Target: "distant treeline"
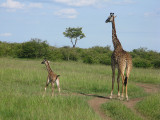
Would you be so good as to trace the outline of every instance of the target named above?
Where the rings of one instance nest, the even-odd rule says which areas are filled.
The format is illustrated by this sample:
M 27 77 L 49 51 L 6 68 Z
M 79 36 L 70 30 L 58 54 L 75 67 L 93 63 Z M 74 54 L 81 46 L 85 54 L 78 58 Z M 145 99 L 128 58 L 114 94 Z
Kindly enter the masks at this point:
M 67 46 L 59 48 L 51 46 L 46 42 L 48 41 L 43 41 L 39 39 L 31 39 L 30 41 L 22 43 L 14 43 L 0 42 L 0 55 L 1 57 L 5 57 L 10 56 L 16 58 L 46 58 L 53 61 L 79 61 L 90 64 L 101 64 L 110 65 L 111 63 L 111 56 L 113 51 L 111 50 L 109 46 L 105 47 L 101 47 L 97 46 L 90 48 L 86 49 L 78 48 L 72 48 Z M 132 55 L 133 63 L 134 67 L 140 67 L 147 68 L 151 67 L 156 68 L 160 68 L 160 53 L 151 50 L 147 50 L 146 48 L 138 48 L 140 49 L 135 49 L 129 53 Z

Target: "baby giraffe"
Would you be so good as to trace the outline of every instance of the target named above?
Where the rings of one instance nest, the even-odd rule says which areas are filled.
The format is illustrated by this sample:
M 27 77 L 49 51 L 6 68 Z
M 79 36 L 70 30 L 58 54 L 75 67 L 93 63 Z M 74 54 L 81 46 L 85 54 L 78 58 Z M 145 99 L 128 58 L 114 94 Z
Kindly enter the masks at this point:
M 45 64 L 48 72 L 47 83 L 46 81 L 45 91 L 46 93 L 46 89 L 50 82 L 52 86 L 52 97 L 54 94 L 54 85 L 55 81 L 58 87 L 59 92 L 60 94 L 60 89 L 59 80 L 59 76 L 61 75 L 56 75 L 52 70 L 50 67 L 49 62 L 48 60 L 44 59 L 41 63 L 41 64 Z

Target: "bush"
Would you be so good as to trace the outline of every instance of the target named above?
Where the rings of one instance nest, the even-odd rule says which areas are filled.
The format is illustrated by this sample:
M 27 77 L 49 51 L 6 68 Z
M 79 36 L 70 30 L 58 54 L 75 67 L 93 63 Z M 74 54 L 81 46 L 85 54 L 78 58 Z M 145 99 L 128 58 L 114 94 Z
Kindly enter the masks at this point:
M 103 64 L 107 65 L 111 65 L 111 57 L 109 56 L 106 55 L 108 54 L 104 54 L 100 56 L 100 63 Z
M 50 56 L 49 54 L 48 59 L 52 60 L 53 61 L 59 61 L 63 60 L 63 55 L 60 49 L 59 48 L 55 48 L 53 47 L 51 48 L 50 49 Z
M 61 60 L 67 61 L 71 60 L 72 61 L 83 61 L 84 63 L 95 64 L 100 64 L 111 65 L 111 58 L 112 52 L 110 48 L 110 46 L 102 47 L 97 46 L 90 48 L 86 49 L 78 48 L 71 48 L 67 46 L 60 48 L 55 47 L 51 46 L 46 42 L 48 41 L 43 41 L 39 39 L 35 38 L 36 39 L 31 39 L 30 41 L 22 43 L 13 43 L 1 42 L 0 40 L 0 56 L 5 57 L 10 56 L 16 58 L 14 57 L 23 58 L 40 58 L 45 57 L 48 59 L 55 61 L 63 61 Z M 138 48 L 140 49 L 135 49 L 131 52 L 130 53 L 132 56 L 133 61 L 133 65 L 136 67 L 148 68 L 149 67 L 160 68 L 160 53 L 159 53 L 155 51 L 147 50 L 147 48 Z
M 83 58 L 83 62 L 85 63 L 94 64 L 98 64 L 99 62 L 99 60 L 97 56 L 93 56 L 93 54 L 91 53 L 87 53 L 89 54 L 85 54 Z
M 100 61 L 99 54 L 93 50 L 91 49 L 87 50 L 86 50 L 84 54 L 82 56 L 83 62 L 86 63 L 92 64 L 96 64 L 100 63 Z
M 17 56 L 21 58 L 36 58 L 47 57 L 49 50 L 49 46 L 46 41 L 42 41 L 39 39 L 31 39 L 31 41 L 23 43 L 22 44 L 20 51 L 17 53 Z
M 157 61 L 153 61 L 152 63 L 155 68 L 160 68 L 160 60 L 155 60 Z
M 78 51 L 77 53 L 78 48 L 62 47 L 64 48 L 60 48 L 63 56 L 63 60 L 67 60 L 67 61 L 71 60 L 74 61 L 78 61 L 79 57 L 80 57 Z
M 150 61 L 142 59 L 136 59 L 134 60 L 133 61 L 133 65 L 136 67 L 148 68 L 152 66 L 150 62 Z

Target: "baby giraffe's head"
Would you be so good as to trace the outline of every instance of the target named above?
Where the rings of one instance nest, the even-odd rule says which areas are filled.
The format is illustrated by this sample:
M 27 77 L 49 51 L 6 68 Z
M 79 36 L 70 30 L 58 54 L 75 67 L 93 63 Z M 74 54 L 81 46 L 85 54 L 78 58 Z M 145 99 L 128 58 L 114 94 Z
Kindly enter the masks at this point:
M 105 22 L 105 23 L 112 22 L 113 22 L 113 21 L 116 16 L 114 16 L 114 13 L 110 13 L 110 15 Z
M 42 64 L 47 64 L 48 63 L 49 65 L 49 61 L 45 58 L 44 59 L 41 63 Z

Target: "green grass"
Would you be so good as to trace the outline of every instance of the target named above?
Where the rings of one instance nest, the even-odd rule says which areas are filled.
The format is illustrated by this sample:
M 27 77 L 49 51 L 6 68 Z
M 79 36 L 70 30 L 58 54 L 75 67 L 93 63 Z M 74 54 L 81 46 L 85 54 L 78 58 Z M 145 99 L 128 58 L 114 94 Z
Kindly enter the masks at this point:
M 62 84 L 63 89 L 74 92 L 83 93 L 96 94 L 106 96 L 110 95 L 112 80 L 111 81 L 112 75 L 111 67 L 110 66 L 98 65 L 91 65 L 73 62 L 63 62 L 61 63 L 52 63 L 58 65 L 58 67 L 53 65 L 53 66 L 59 75 L 60 74 L 61 74 Z M 129 97 L 132 98 L 143 96 L 145 96 L 146 95 L 143 89 L 137 86 L 131 82 L 129 80 L 128 89 Z M 115 85 L 114 94 L 116 94 L 118 93 L 117 88 L 117 82 L 115 79 Z M 120 91 L 122 88 L 122 84 L 120 81 Z M 61 69 L 59 68 L 60 66 L 61 68 Z
M 65 95 L 60 96 L 56 95 L 54 97 L 51 97 L 51 88 L 50 86 L 48 87 L 46 96 L 43 98 L 42 96 L 44 91 L 44 87 L 46 82 L 47 74 L 45 67 L 46 66 L 39 64 L 42 62 L 39 60 L 24 60 L 16 59 L 0 58 L 0 114 L 0 120 L 6 120 L 10 119 L 17 120 L 23 120 L 27 119 L 42 120 L 46 119 L 47 120 L 53 119 L 64 120 L 72 120 L 79 119 L 77 120 L 86 119 L 95 119 L 99 120 L 100 118 L 99 116 L 94 113 L 87 103 L 88 98 L 84 96 L 83 97 L 75 96 L 71 95 L 70 92 L 67 92 L 63 90 L 65 85 L 65 80 L 62 74 L 61 75 L 61 84 L 62 94 L 64 94 Z M 63 73 L 63 66 L 59 63 L 55 63 L 57 64 L 52 64 L 52 68 L 59 73 Z M 58 91 L 56 89 L 55 92 L 57 95 Z M 69 86 L 65 88 L 69 88 L 71 86 Z M 71 82 L 70 79 L 69 82 Z
M 131 80 L 135 82 L 146 83 L 156 84 L 160 84 L 160 69 L 150 69 L 152 68 L 148 69 L 136 68 L 134 68 L 131 73 L 130 78 Z
M 72 96 L 72 92 L 77 93 L 85 93 L 101 95 L 105 96 L 109 96 L 111 89 L 111 80 L 112 72 L 110 66 L 98 65 L 91 65 L 85 64 L 78 62 L 51 62 L 51 67 L 55 73 L 60 74 L 60 83 L 62 94 L 61 96 L 57 96 L 58 92 L 56 88 L 55 93 L 56 93 L 55 97 L 51 97 L 51 86 L 48 87 L 46 95 L 44 98 L 42 97 L 47 77 L 47 72 L 45 66 L 41 64 L 41 60 L 14 59 L 8 58 L 0 58 L 0 115 L 0 119 L 4 120 L 7 119 L 43 119 L 57 119 L 61 120 L 65 119 L 67 120 L 82 119 L 89 119 L 87 120 L 95 119 L 97 120 L 101 118 L 88 106 L 87 101 L 91 98 L 83 96 L 73 95 Z M 134 82 L 145 82 L 145 76 L 151 84 L 153 81 L 159 83 L 160 79 L 155 76 L 159 76 L 157 70 L 151 69 L 148 70 L 144 69 L 136 69 L 134 68 L 128 83 L 128 91 L 129 99 L 138 97 L 147 96 L 143 89 L 135 85 Z M 117 83 L 115 80 L 115 85 L 114 94 L 117 94 Z M 141 77 L 140 71 L 144 74 Z
M 123 105 L 121 101 L 113 100 L 111 101 L 110 101 L 104 104 L 101 105 L 103 106 L 101 106 L 104 111 L 105 111 L 106 115 L 109 115 L 110 117 L 115 119 L 116 120 L 141 120 L 141 119 L 140 117 L 135 115 L 131 110 L 124 105 Z
M 154 95 L 152 95 L 139 102 L 136 106 L 136 109 L 142 114 L 148 117 L 153 120 L 160 120 L 160 93 Z
M 5 120 L 11 119 L 12 120 L 26 120 L 30 119 L 37 120 L 76 120 L 89 119 L 87 120 L 95 119 L 99 120 L 100 119 L 89 107 L 86 101 L 86 98 L 82 97 L 74 96 L 56 96 L 53 98 L 52 98 L 49 96 L 42 98 L 44 97 L 38 96 L 16 96 L 10 95 L 8 94 L 7 96 L 3 96 L 3 99 L 1 99 L 0 108 L 0 119 Z

